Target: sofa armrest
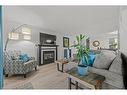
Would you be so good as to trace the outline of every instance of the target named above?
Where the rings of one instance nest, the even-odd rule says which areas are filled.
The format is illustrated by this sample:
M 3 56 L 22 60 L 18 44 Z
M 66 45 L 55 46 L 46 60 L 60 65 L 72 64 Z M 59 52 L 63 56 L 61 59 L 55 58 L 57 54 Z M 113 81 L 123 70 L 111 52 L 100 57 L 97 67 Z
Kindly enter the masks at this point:
M 24 63 L 24 65 L 31 64 L 35 63 L 35 60 L 31 60 L 33 59 L 29 60 L 29 61 Z
M 30 57 L 30 60 L 35 60 L 35 57 Z
M 106 78 L 105 82 L 109 84 L 118 88 L 124 88 L 123 80 L 123 76 L 119 74 L 109 71 L 110 70 L 98 69 L 93 67 L 89 67 L 89 71 L 103 76 Z
M 38 64 L 37 65 L 37 61 L 33 60 L 29 60 L 29 61 L 24 63 L 24 69 L 26 73 L 33 70 L 33 68 L 36 68 Z

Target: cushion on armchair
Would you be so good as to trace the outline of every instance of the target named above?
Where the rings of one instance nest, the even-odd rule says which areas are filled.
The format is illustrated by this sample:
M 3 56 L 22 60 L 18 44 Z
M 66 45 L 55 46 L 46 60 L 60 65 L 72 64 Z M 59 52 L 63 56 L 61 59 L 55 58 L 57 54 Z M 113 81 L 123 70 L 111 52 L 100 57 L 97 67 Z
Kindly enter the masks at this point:
M 22 60 L 24 62 L 30 61 L 28 60 L 30 59 L 27 54 L 22 54 L 20 55 L 19 56 L 19 60 Z

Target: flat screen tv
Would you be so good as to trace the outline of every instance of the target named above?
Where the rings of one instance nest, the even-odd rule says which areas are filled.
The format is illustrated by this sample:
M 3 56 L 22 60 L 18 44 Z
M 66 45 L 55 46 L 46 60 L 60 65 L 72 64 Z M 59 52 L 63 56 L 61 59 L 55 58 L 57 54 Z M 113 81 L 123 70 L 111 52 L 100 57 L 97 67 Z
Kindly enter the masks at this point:
M 44 33 L 40 33 L 40 44 L 43 45 L 56 45 L 56 35 L 53 35 Z

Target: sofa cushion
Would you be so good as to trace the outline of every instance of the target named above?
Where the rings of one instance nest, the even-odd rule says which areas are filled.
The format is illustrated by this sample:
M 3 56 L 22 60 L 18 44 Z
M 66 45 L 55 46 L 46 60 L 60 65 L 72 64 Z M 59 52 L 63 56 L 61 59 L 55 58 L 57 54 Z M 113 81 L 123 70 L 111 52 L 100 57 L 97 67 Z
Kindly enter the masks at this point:
M 119 53 L 114 60 L 111 65 L 109 69 L 109 71 L 111 71 L 118 74 L 122 75 L 122 63 L 121 54 Z
M 116 56 L 114 51 L 110 51 L 107 50 L 103 51 L 99 54 L 97 54 L 94 62 L 93 67 L 95 67 L 101 69 L 108 69 L 111 64 L 113 60 Z

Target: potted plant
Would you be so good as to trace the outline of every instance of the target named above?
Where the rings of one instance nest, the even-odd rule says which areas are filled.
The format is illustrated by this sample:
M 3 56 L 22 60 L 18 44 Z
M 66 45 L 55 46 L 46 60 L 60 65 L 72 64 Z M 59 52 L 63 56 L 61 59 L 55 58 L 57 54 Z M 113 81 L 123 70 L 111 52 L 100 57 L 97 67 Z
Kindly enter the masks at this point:
M 73 47 L 77 50 L 76 55 L 77 55 L 78 63 L 78 73 L 81 75 L 85 75 L 87 73 L 88 67 L 88 63 L 89 65 L 88 60 L 89 48 L 87 48 L 83 41 L 85 41 L 86 37 L 87 36 L 81 34 L 78 36 L 76 36 L 76 43 L 73 45 L 71 46 Z

